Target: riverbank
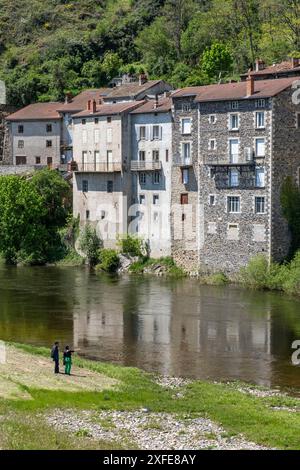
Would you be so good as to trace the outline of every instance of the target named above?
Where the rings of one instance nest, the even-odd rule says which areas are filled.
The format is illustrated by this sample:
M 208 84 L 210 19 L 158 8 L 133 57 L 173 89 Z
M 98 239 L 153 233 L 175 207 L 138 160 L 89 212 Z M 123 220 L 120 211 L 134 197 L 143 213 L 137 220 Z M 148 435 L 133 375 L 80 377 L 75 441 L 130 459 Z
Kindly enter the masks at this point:
M 300 400 L 284 394 L 239 383 L 213 383 L 154 376 L 137 369 L 90 361 L 77 356 L 74 360 L 73 376 L 67 377 L 62 374 L 54 376 L 48 349 L 22 345 L 9 345 L 7 349 L 7 362 L 0 365 L 0 449 L 115 449 L 136 448 L 150 449 L 250 449 L 265 448 L 300 449 L 300 439 L 298 432 L 300 424 Z

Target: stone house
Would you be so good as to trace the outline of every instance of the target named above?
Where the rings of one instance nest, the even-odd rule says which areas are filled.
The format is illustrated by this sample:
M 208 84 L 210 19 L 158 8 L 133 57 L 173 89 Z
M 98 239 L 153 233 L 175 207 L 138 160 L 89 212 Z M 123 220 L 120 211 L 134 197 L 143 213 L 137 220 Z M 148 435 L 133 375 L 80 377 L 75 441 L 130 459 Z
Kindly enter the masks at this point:
M 129 83 L 123 83 L 116 86 L 105 96 L 103 97 L 103 101 L 107 103 L 115 103 L 123 101 L 140 101 L 148 97 L 153 98 L 156 96 L 162 95 L 166 92 L 172 91 L 172 86 L 162 80 L 148 80 L 146 75 L 140 75 L 138 81 L 134 81 Z
M 193 171 L 198 184 L 192 190 L 186 185 L 186 196 L 183 197 L 183 187 L 177 184 L 180 176 L 174 167 L 172 186 L 172 200 L 188 203 L 196 214 L 193 220 L 193 231 L 196 243 L 188 251 L 185 240 L 173 240 L 173 251 L 175 259 L 180 263 L 191 268 L 191 261 L 194 260 L 193 267 L 205 271 L 218 271 L 233 272 L 246 265 L 255 254 L 264 253 L 269 259 L 282 260 L 287 254 L 290 240 L 287 224 L 281 213 L 280 202 L 280 187 L 285 177 L 289 175 L 299 182 L 300 156 L 297 149 L 300 141 L 300 107 L 295 100 L 294 77 L 271 80 L 257 81 L 252 76 L 245 82 L 199 87 L 192 87 L 179 91 L 173 95 L 174 113 L 173 153 L 179 152 L 185 139 L 183 135 L 183 119 L 189 119 L 193 127 L 191 134 Z M 174 223 L 172 230 L 178 229 Z
M 147 242 L 150 255 L 155 258 L 171 255 L 171 238 L 170 225 L 171 203 L 171 177 L 172 155 L 172 130 L 173 126 L 171 108 L 171 100 L 168 96 L 157 100 L 149 100 L 143 105 L 131 112 L 131 161 L 132 183 L 132 213 L 135 217 L 130 224 L 129 232 L 137 234 Z

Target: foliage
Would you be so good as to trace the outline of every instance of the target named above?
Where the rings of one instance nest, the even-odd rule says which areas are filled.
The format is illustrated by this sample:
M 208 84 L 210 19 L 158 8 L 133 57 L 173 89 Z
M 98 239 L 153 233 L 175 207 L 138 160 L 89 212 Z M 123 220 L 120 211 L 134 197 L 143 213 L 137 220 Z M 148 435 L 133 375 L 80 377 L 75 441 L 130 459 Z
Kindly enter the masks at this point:
M 224 273 L 220 272 L 219 273 L 215 273 L 208 276 L 207 276 L 203 279 L 202 280 L 205 284 L 212 285 L 220 286 L 225 285 L 229 283 L 229 279 L 228 278 Z
M 121 237 L 120 237 L 118 241 L 118 245 L 122 254 L 133 256 L 142 257 L 145 250 L 145 248 L 143 240 L 135 236 L 128 234 L 125 235 Z
M 118 254 L 115 250 L 111 249 L 101 249 L 99 252 L 99 264 L 97 264 L 96 269 L 98 270 L 102 270 L 109 273 L 113 273 L 117 271 L 119 264 L 119 256 Z
M 158 268 L 163 267 L 165 268 L 164 274 L 168 276 L 180 278 L 187 276 L 183 269 L 176 265 L 176 264 L 172 257 L 164 257 L 157 259 L 150 258 L 146 256 L 142 257 L 131 265 L 129 271 L 135 274 L 141 274 L 145 272 L 151 273 L 155 273 Z
M 210 79 L 216 80 L 229 75 L 232 71 L 232 67 L 233 61 L 229 47 L 220 43 L 216 42 L 210 47 L 205 50 L 202 56 L 201 64 L 201 68 L 204 74 Z
M 287 177 L 283 183 L 281 189 L 280 201 L 281 203 L 283 214 L 286 219 L 288 223 L 292 238 L 291 245 L 290 257 L 292 257 L 296 250 L 300 248 L 300 193 L 299 189 L 293 181 L 291 177 Z
M 79 238 L 79 248 L 85 255 L 87 261 L 90 266 L 94 266 L 98 263 L 99 259 L 99 249 L 101 245 L 101 242 L 97 234 L 96 230 L 90 223 L 86 223 L 81 231 Z

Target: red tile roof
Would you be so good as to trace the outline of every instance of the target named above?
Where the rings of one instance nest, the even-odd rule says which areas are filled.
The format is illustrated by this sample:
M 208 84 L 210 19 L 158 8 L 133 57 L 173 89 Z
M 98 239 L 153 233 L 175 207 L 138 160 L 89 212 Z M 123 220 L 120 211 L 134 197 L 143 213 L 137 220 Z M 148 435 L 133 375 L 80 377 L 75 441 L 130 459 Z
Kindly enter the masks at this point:
M 99 89 L 91 89 L 85 90 L 77 95 L 78 96 L 73 97 L 69 103 L 61 103 L 57 109 L 58 111 L 65 112 L 74 112 L 84 110 L 86 106 L 87 101 L 95 99 L 98 105 L 101 99 L 108 94 L 112 90 L 109 88 L 101 88 Z
M 57 107 L 61 104 L 56 102 L 49 102 L 45 103 L 39 103 L 31 104 L 10 115 L 6 119 L 9 121 L 38 120 L 54 120 L 61 119 L 60 115 L 57 111 Z
M 74 118 L 94 116 L 97 117 L 97 116 L 114 115 L 133 110 L 139 106 L 143 105 L 146 101 L 136 101 L 134 102 L 123 102 L 111 104 L 106 104 L 98 105 L 95 113 L 92 112 L 86 109 L 80 112 L 73 115 Z
M 283 61 L 283 62 L 266 67 L 258 71 L 251 71 L 250 74 L 254 76 L 265 75 L 274 74 L 282 72 L 282 73 L 287 72 L 299 72 L 300 74 L 300 66 L 296 67 L 292 67 L 291 61 Z M 249 74 L 247 73 L 246 73 L 241 76 L 246 76 Z
M 139 82 L 135 82 L 127 84 L 123 84 L 119 86 L 114 87 L 110 93 L 105 97 L 105 100 L 112 100 L 110 99 L 125 97 L 133 99 L 139 95 L 142 92 L 149 90 L 153 87 L 163 81 L 161 80 L 149 80 L 144 83 L 145 84 L 139 85 Z
M 184 89 L 179 90 L 172 95 L 172 98 L 177 98 L 189 96 L 195 96 L 197 102 L 214 101 L 244 99 L 251 99 L 272 97 L 275 96 L 282 91 L 291 86 L 296 79 L 296 77 L 288 77 L 290 78 L 285 78 L 269 80 L 259 80 L 254 82 L 254 94 L 250 96 L 247 96 L 247 83 L 246 81 L 234 83 L 222 84 L 217 84 L 204 86 L 183 88 Z
M 166 97 L 168 98 L 163 98 L 158 101 L 158 107 L 155 107 L 155 100 L 153 99 L 148 101 L 143 105 L 138 107 L 138 108 L 131 112 L 131 114 L 153 113 L 162 112 L 168 112 L 171 110 L 172 102 L 171 97 Z

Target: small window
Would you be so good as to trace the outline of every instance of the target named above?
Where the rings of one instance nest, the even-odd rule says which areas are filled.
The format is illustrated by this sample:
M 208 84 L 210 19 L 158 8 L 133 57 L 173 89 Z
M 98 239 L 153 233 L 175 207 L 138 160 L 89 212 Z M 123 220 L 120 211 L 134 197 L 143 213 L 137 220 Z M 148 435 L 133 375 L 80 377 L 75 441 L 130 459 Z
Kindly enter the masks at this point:
M 266 99 L 260 99 L 256 100 L 255 104 L 256 108 L 264 108 L 266 103 L 265 100 Z
M 169 160 L 169 151 L 167 148 L 165 154 L 166 158 L 166 162 L 170 161 Z
M 113 181 L 109 180 L 108 182 L 107 180 L 107 191 L 108 193 L 112 193 L 113 191 Z
M 159 140 L 160 138 L 160 126 L 158 125 L 154 125 L 153 128 L 153 140 Z
M 52 132 L 52 124 L 47 124 L 46 127 L 47 134 L 48 133 Z
M 153 183 L 155 184 L 159 184 L 160 182 L 160 172 L 156 171 L 155 170 L 153 177 Z
M 183 162 L 188 164 L 190 162 L 191 154 L 191 146 L 190 142 L 185 142 L 183 143 L 182 144 L 182 156 L 184 160 L 185 161 Z
M 216 122 L 216 115 L 214 114 L 210 115 L 209 116 L 209 124 L 215 124 Z
M 144 126 L 140 126 L 139 131 L 139 139 L 142 140 L 146 140 L 146 127 Z
M 256 157 L 265 157 L 265 139 L 263 138 L 260 138 L 256 139 Z
M 82 125 L 86 125 L 86 119 L 82 119 L 81 122 Z
M 257 214 L 261 214 L 265 213 L 265 197 L 255 197 L 255 213 Z
M 94 118 L 94 124 L 98 124 L 99 122 L 99 118 Z
M 23 149 L 24 147 L 24 140 L 19 140 L 18 143 L 18 147 L 19 149 Z
M 145 151 L 139 151 L 139 161 L 145 161 L 145 153 L 146 155 Z
M 139 198 L 139 204 L 141 204 L 141 205 L 145 204 L 145 195 L 140 195 Z
M 238 224 L 228 224 L 227 233 L 227 239 L 230 240 L 238 240 L 239 238 L 239 228 Z
M 37 157 L 35 157 L 36 166 L 37 165 L 41 164 L 41 157 L 39 156 Z
M 24 126 L 22 125 L 18 125 L 18 133 L 20 134 L 24 133 Z
M 229 213 L 239 213 L 240 211 L 240 197 L 238 196 L 228 196 L 227 199 L 227 209 Z
M 191 119 L 189 118 L 183 118 L 181 122 L 182 132 L 182 134 L 191 134 Z
M 159 195 L 153 195 L 153 205 L 157 205 L 159 202 Z
M 182 169 L 182 182 L 185 186 L 186 185 L 189 183 L 189 169 Z
M 90 211 L 88 210 L 86 210 L 86 220 L 89 220 L 90 218 Z
M 239 102 L 237 101 L 232 101 L 230 104 L 230 109 L 235 110 L 239 109 Z
M 258 187 L 265 187 L 265 169 L 262 167 L 257 167 L 255 170 L 255 186 Z
M 112 119 L 111 117 L 107 117 L 107 123 L 111 123 Z
M 209 142 L 209 150 L 216 150 L 216 139 L 210 139 Z
M 238 130 L 239 128 L 239 115 L 237 114 L 230 114 L 229 119 L 229 126 L 230 130 Z
M 52 147 L 52 140 L 46 140 L 46 146 L 47 148 Z
M 180 195 L 180 199 L 181 205 L 187 205 L 188 203 L 188 195 L 189 194 L 185 193 Z
M 89 188 L 88 180 L 83 180 L 82 183 L 82 191 L 84 192 L 88 192 Z
M 183 112 L 190 112 L 191 110 L 191 105 L 189 104 L 182 104 L 182 108 L 181 108 Z
M 153 150 L 152 153 L 152 158 L 154 162 L 158 162 L 159 160 L 159 150 Z
M 146 183 L 146 173 L 142 172 L 141 174 L 140 172 L 139 179 L 141 185 L 147 184 Z
M 256 128 L 260 129 L 265 127 L 265 113 L 262 111 L 258 111 L 260 112 L 256 112 Z
M 26 165 L 27 161 L 27 157 L 25 156 L 16 156 L 16 163 L 17 167 L 19 165 Z
M 216 200 L 216 199 L 215 195 L 209 195 L 209 205 L 211 206 L 215 206 Z

